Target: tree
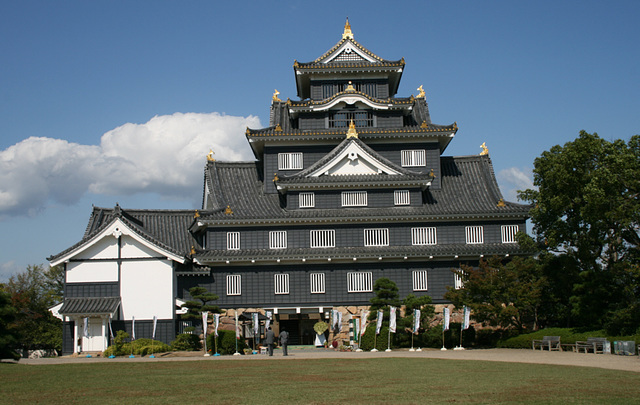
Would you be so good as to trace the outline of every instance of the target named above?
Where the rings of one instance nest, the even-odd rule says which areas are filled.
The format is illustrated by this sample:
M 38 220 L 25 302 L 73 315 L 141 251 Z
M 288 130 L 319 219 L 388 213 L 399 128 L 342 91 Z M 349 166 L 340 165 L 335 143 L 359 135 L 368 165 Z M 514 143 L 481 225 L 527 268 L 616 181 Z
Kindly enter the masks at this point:
M 206 288 L 197 286 L 188 289 L 192 299 L 186 302 L 182 306 L 183 308 L 187 308 L 187 313 L 182 315 L 182 318 L 189 319 L 199 320 L 203 311 L 206 311 L 214 313 L 219 313 L 221 312 L 218 306 L 214 305 L 209 305 L 208 302 L 217 300 L 219 297 L 212 293 L 208 292 Z M 207 326 L 204 324 L 203 328 Z
M 0 359 L 8 359 L 19 360 L 20 356 L 15 350 L 18 346 L 19 339 L 18 334 L 13 325 L 17 312 L 11 302 L 10 296 L 7 292 L 0 290 Z
M 585 326 L 600 327 L 609 325 L 611 333 L 636 332 L 632 325 L 640 324 L 640 288 L 638 272 L 640 261 L 640 135 L 632 136 L 628 142 L 622 140 L 606 141 L 594 134 L 581 131 L 577 139 L 562 146 L 556 145 L 534 161 L 534 184 L 538 190 L 526 190 L 520 193 L 520 198 L 533 204 L 531 214 L 536 240 L 541 248 L 554 254 L 568 256 L 576 263 L 579 273 L 574 285 L 571 300 L 574 320 Z
M 525 258 L 516 257 L 504 265 L 499 257 L 493 257 L 486 260 L 481 260 L 478 268 L 463 266 L 458 270 L 452 270 L 463 279 L 463 287 L 457 290 L 449 287 L 444 297 L 449 300 L 458 308 L 466 305 L 470 308 L 474 319 L 487 325 L 508 328 L 515 328 L 521 332 L 526 329 L 537 329 L 542 301 L 541 297 L 547 281 L 543 274 L 540 264 L 534 259 L 530 257 Z
M 374 314 L 377 310 L 382 309 L 388 310 L 389 305 L 390 306 L 400 307 L 401 303 L 399 296 L 397 284 L 388 278 L 378 278 L 374 284 L 373 291 L 375 295 L 370 301 L 372 305 L 370 306 L 371 314 Z
M 10 295 L 12 304 L 17 311 L 17 316 L 13 324 L 19 336 L 20 342 L 20 347 L 27 349 L 54 349 L 61 350 L 62 342 L 62 328 L 60 320 L 54 317 L 49 311 L 50 307 L 61 301 L 64 275 L 63 270 L 56 267 L 46 269 L 41 265 L 29 265 L 24 272 L 11 276 L 6 286 L 6 290 Z

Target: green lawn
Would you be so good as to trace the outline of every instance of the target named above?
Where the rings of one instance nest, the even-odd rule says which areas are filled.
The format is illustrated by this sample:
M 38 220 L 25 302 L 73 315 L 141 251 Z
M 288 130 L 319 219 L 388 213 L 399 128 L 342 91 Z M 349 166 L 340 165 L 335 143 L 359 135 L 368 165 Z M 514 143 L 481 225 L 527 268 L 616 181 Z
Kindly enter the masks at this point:
M 148 403 L 249 404 L 330 403 L 334 404 L 381 403 L 615 403 L 623 404 L 640 403 L 640 373 L 577 367 L 451 360 L 391 358 L 353 360 L 329 359 L 307 360 L 249 360 L 235 361 L 222 359 L 180 362 L 113 363 L 49 365 L 0 364 L 0 403 L 47 403 Z

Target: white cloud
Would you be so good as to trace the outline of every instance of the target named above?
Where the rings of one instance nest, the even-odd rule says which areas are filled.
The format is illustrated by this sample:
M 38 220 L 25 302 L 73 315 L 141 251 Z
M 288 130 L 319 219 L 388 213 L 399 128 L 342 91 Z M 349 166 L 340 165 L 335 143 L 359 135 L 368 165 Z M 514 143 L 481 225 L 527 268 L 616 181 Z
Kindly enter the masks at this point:
M 510 168 L 504 169 L 497 173 L 497 178 L 504 196 L 507 201 L 517 201 L 517 194 L 518 190 L 533 189 L 533 174 L 531 168 L 522 168 L 512 167 Z
M 104 134 L 99 145 L 82 145 L 52 138 L 29 138 L 0 152 L 0 218 L 7 215 L 35 215 L 52 202 L 71 205 L 76 202 L 87 192 L 110 195 L 128 195 L 138 193 L 154 193 L 167 198 L 188 199 L 199 198 L 202 188 L 203 169 L 207 152 L 213 148 L 217 160 L 253 160 L 253 155 L 244 136 L 246 127 L 261 127 L 259 120 L 256 116 L 242 117 L 228 116 L 217 113 L 202 114 L 196 113 L 176 113 L 168 116 L 157 116 L 143 124 L 126 124 Z

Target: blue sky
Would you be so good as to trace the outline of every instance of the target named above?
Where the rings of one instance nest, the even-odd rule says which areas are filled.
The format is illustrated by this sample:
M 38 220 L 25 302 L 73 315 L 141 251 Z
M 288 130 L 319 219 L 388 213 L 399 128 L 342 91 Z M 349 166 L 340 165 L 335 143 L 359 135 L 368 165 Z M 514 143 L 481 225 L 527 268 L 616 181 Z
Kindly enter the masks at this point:
M 46 263 L 46 259 L 80 240 L 93 205 L 111 207 L 117 202 L 125 208 L 198 208 L 201 201 L 202 171 L 208 149 L 213 148 L 218 160 L 252 159 L 244 137 L 244 128 L 268 126 L 269 102 L 275 88 L 283 99 L 297 99 L 292 67 L 294 60 L 311 61 L 340 41 L 345 19 L 349 17 L 356 40 L 381 57 L 394 60 L 405 57 L 406 65 L 398 96 L 417 94 L 416 87 L 424 85 L 433 122 L 440 124 L 458 123 L 460 129 L 445 155 L 479 154 L 479 145 L 486 141 L 503 194 L 512 201 L 516 190 L 529 187 L 534 159 L 552 146 L 573 140 L 582 128 L 608 139 L 627 138 L 640 132 L 640 24 L 640 2 L 634 1 L 458 1 L 279 2 L 143 1 L 25 1 L 0 3 L 0 233 L 0 282 L 31 264 Z

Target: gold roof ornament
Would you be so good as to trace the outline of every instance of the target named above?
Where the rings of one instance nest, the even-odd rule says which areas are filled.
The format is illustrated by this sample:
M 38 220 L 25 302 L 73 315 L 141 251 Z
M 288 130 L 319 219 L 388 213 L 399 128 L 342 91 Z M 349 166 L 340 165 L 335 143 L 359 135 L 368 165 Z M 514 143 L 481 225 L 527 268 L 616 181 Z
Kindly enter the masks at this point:
M 213 157 L 214 153 L 215 154 L 211 148 L 210 150 L 206 157 L 207 157 L 207 161 L 213 162 L 216 160 Z
M 417 89 L 419 92 L 416 98 L 426 98 L 425 92 L 423 88 L 423 85 L 420 85 Z
M 197 254 L 196 253 L 195 247 L 193 246 L 191 246 L 190 254 L 193 255 Z
M 347 88 L 344 90 L 347 92 L 355 92 L 356 90 L 353 86 L 351 81 L 349 81 L 348 84 Z
M 423 121 L 421 125 L 421 128 L 428 128 L 428 123 L 427 125 L 426 121 Z
M 276 88 L 272 97 L 272 101 L 275 102 L 282 102 L 282 101 L 278 96 L 280 93 Z
M 498 201 L 497 206 L 498 207 L 506 207 L 506 205 L 503 199 L 502 198 Z
M 342 39 L 354 39 L 353 33 L 352 33 L 350 24 L 347 16 L 346 22 L 344 27 L 344 31 L 342 35 Z
M 278 177 L 277 173 L 274 173 L 273 183 L 274 182 L 275 182 L 279 181 L 279 177 Z
M 195 210 L 194 219 L 197 218 L 201 217 L 200 216 L 199 211 L 197 210 Z
M 435 178 L 436 176 L 434 172 L 434 169 L 431 169 L 429 175 L 430 177 Z
M 224 212 L 227 215 L 232 215 L 233 213 L 233 211 L 231 210 L 229 205 L 228 204 Z
M 489 151 L 486 145 L 486 142 L 484 142 L 479 146 L 483 149 L 481 153 L 480 152 L 480 156 L 484 156 L 489 154 Z
M 276 132 L 281 132 L 283 131 L 281 125 L 279 124 L 277 124 L 274 130 Z
M 358 134 L 356 130 L 355 124 L 354 123 L 352 119 L 349 126 L 349 128 L 346 134 L 346 138 L 358 138 Z

